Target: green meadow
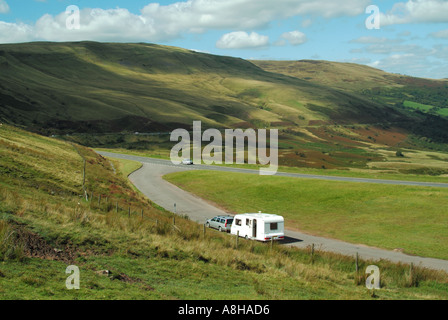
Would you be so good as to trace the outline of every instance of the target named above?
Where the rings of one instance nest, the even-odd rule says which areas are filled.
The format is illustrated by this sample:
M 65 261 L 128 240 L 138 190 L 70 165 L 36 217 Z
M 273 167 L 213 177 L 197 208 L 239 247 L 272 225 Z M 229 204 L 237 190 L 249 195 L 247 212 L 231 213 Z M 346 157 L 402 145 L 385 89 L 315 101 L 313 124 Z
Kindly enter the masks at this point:
M 409 254 L 448 259 L 448 190 L 444 188 L 421 187 L 313 180 L 309 179 L 252 175 L 248 174 L 195 171 L 168 174 L 165 179 L 199 196 L 212 201 L 232 212 L 236 213 L 260 211 L 284 215 L 287 227 L 316 235 L 338 239 L 353 243 L 389 249 L 402 249 Z

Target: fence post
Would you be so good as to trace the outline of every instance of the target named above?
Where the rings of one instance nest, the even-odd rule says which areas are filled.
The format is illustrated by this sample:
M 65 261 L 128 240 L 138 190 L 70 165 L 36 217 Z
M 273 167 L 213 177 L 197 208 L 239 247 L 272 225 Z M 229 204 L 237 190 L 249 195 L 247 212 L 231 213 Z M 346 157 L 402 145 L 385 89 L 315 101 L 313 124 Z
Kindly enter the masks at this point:
M 203 236 L 205 239 L 206 233 L 206 226 L 204 223 L 203 228 Z
M 116 213 L 118 213 L 118 202 L 116 202 Z
M 358 275 L 359 269 L 359 256 L 357 251 L 356 253 L 355 264 L 356 272 Z
M 311 249 L 311 263 L 314 264 L 314 244 L 313 242 Z
M 85 180 L 86 176 L 86 161 L 87 160 L 83 159 L 83 190 L 86 195 L 87 195 L 86 192 L 85 182 L 86 178 Z
M 236 236 L 236 249 L 238 249 L 239 239 L 239 231 L 238 229 Z
M 131 208 L 129 205 L 128 212 L 128 218 L 130 218 L 131 212 Z
M 143 213 L 144 213 L 142 208 L 141 211 L 141 219 L 143 219 Z

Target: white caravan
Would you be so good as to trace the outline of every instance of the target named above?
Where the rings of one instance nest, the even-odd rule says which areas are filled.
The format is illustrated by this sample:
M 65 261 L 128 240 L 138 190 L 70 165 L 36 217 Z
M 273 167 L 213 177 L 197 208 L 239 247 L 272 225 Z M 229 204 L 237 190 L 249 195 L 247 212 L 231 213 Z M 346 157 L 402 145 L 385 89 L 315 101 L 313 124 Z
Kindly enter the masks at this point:
M 280 240 L 284 240 L 284 218 L 281 216 L 273 214 L 260 213 L 248 213 L 235 215 L 231 230 L 231 234 L 249 239 L 261 241 Z

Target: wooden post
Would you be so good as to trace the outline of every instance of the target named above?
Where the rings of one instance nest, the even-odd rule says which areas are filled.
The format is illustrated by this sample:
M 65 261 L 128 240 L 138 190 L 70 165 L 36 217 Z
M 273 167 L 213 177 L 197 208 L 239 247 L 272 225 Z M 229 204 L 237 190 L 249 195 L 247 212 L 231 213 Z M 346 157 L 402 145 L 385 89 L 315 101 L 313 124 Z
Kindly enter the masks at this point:
M 156 219 L 156 227 L 158 227 L 158 219 Z
M 176 222 L 175 224 L 176 221 L 174 220 L 176 219 L 174 215 L 173 218 L 173 224 L 175 227 Z
M 357 275 L 359 271 L 359 257 L 358 252 L 356 252 L 355 264 L 356 270 Z
M 204 223 L 203 228 L 203 236 L 205 239 L 206 233 L 206 226 Z
M 314 244 L 313 242 L 311 249 L 311 261 L 313 265 L 314 262 Z
M 144 213 L 142 208 L 141 211 L 141 219 L 143 219 L 143 213 Z
M 129 205 L 128 212 L 128 218 L 130 218 L 131 212 L 131 208 Z
M 116 213 L 118 213 L 118 202 L 116 202 Z
M 237 231 L 236 240 L 236 249 L 238 249 L 239 239 L 239 230 Z
M 272 251 L 273 247 L 274 237 L 271 238 L 270 248 Z
M 86 190 L 85 185 L 86 169 L 86 161 L 87 160 L 83 159 L 83 190 L 85 194 Z
M 411 287 L 414 286 L 413 273 L 413 264 L 411 261 L 410 267 L 409 284 Z

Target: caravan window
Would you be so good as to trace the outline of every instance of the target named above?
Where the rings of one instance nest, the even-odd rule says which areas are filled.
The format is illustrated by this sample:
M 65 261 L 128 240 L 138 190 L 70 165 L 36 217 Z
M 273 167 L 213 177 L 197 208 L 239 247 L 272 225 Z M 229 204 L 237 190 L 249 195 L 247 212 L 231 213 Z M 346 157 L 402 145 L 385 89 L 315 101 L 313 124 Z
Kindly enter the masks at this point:
M 278 228 L 278 223 L 276 222 L 274 223 L 270 223 L 270 229 L 271 231 L 279 229 Z
M 235 219 L 235 223 L 237 226 L 241 226 L 241 219 Z
M 251 225 L 251 220 L 247 219 L 246 220 L 246 225 L 249 226 Z

